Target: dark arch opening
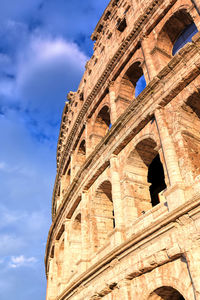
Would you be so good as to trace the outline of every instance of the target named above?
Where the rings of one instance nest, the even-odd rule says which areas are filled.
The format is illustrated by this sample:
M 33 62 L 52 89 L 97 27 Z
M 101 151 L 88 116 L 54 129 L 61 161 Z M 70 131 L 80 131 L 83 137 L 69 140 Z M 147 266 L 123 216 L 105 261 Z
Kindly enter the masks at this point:
M 160 158 L 159 154 L 157 154 L 150 164 L 148 168 L 148 174 L 147 179 L 150 184 L 151 182 L 151 186 L 149 188 L 151 198 L 151 202 L 153 207 L 160 203 L 159 194 L 162 191 L 166 188 L 164 172 L 163 166 L 160 160 Z
M 112 198 L 112 186 L 110 182 L 111 181 L 105 180 L 107 181 L 102 182 L 96 191 L 95 196 L 93 200 L 94 206 L 94 211 L 93 211 L 96 221 L 96 230 L 97 234 L 95 236 L 95 241 L 97 248 L 103 246 L 105 243 L 107 239 L 108 235 L 115 227 L 115 219 L 113 203 Z
M 109 107 L 108 106 L 104 106 L 100 111 L 97 117 L 96 122 L 101 123 L 107 126 L 108 129 L 110 125 L 111 124 L 110 119 Z
M 133 86 L 134 88 L 134 96 L 136 97 L 143 91 L 146 86 L 146 83 L 142 68 L 140 62 L 136 62 L 130 67 L 126 73 L 125 78 L 128 79 Z
M 103 106 L 99 112 L 97 117 L 95 121 L 94 130 L 94 134 L 100 138 L 104 137 L 110 129 L 112 125 L 111 124 L 110 114 L 110 110 L 108 106 L 106 105 L 104 106 Z M 97 144 L 99 141 L 98 139 L 98 141 Z
M 185 298 L 177 290 L 173 288 L 168 286 L 165 286 L 157 289 L 149 296 L 148 300 L 185 300 Z
M 192 37 L 198 32 L 198 30 L 194 22 L 193 21 L 190 25 L 186 26 L 182 32 L 181 32 L 179 36 L 175 42 L 173 48 L 172 53 L 173 57 L 183 46 L 187 44 L 187 43 L 192 41 Z
M 120 96 L 131 101 L 135 97 L 136 97 L 143 91 L 146 86 L 146 83 L 142 68 L 140 62 L 136 62 L 131 65 L 123 77 L 121 82 L 120 91 Z
M 170 58 L 170 56 L 174 55 L 177 51 L 183 47 L 187 42 L 191 41 L 192 36 L 198 31 L 194 23 L 192 18 L 188 12 L 185 9 L 181 9 L 176 12 L 167 20 L 160 33 L 158 37 L 158 43 L 157 45 L 160 50 L 168 56 L 168 61 Z M 162 55 L 162 59 L 167 59 L 167 57 Z
M 86 145 L 85 140 L 83 140 L 80 145 L 79 147 L 78 154 L 85 155 L 86 155 Z

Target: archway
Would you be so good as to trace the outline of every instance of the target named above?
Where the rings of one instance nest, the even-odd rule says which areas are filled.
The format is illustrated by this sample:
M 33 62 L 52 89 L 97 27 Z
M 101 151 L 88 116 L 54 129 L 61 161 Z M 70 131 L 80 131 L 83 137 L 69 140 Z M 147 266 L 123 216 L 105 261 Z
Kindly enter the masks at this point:
M 93 211 L 96 222 L 96 235 L 97 239 L 96 241 L 97 247 L 100 247 L 104 245 L 107 239 L 108 234 L 115 228 L 115 224 L 114 209 L 112 199 L 112 187 L 110 181 L 107 180 L 102 183 L 101 184 L 96 191 L 95 196 L 93 202 L 94 203 L 93 207 Z
M 155 54 L 157 59 L 157 65 L 158 72 L 171 60 L 172 56 L 176 54 L 176 52 L 182 48 L 187 42 L 191 41 L 191 37 L 198 31 L 194 23 L 192 18 L 188 12 L 184 9 L 180 9 L 173 14 L 166 22 L 158 35 Z
M 85 140 L 82 140 L 80 144 L 77 152 L 75 157 L 73 169 L 74 169 L 74 175 L 75 175 L 84 163 L 86 159 L 86 144 Z
M 181 109 L 182 109 L 181 114 L 182 117 L 180 121 L 183 141 L 185 151 L 182 154 L 180 150 L 181 157 L 184 157 L 184 163 L 183 168 L 186 179 L 187 184 L 191 184 L 190 180 L 193 181 L 200 173 L 200 130 L 199 132 L 200 124 L 200 108 L 199 93 L 197 92 L 192 94 L 182 106 Z
M 139 215 L 144 212 L 148 210 L 152 207 L 160 203 L 160 192 L 166 188 L 164 170 L 160 158 L 159 154 L 156 149 L 157 145 L 155 141 L 150 138 L 147 138 L 138 143 L 133 151 L 129 155 L 126 162 L 125 170 L 126 186 L 127 184 L 126 190 L 130 192 L 137 209 Z
M 110 128 L 111 124 L 110 115 L 110 110 L 108 106 L 106 105 L 102 107 L 97 116 L 93 127 L 93 132 L 91 136 L 92 147 L 94 148 L 101 140 L 107 133 Z
M 71 224 L 70 241 L 69 241 L 71 260 L 71 273 L 73 274 L 76 270 L 76 263 L 80 260 L 81 256 L 81 214 L 79 213 L 72 222 Z
M 168 286 L 164 286 L 157 289 L 152 293 L 150 295 L 148 298 L 148 300 L 185 300 L 185 298 L 180 293 L 180 292 L 173 288 Z
M 146 83 L 142 68 L 140 62 L 136 62 L 132 64 L 126 72 L 121 81 L 120 89 L 119 94 L 121 97 L 131 101 L 141 93 L 146 86 Z

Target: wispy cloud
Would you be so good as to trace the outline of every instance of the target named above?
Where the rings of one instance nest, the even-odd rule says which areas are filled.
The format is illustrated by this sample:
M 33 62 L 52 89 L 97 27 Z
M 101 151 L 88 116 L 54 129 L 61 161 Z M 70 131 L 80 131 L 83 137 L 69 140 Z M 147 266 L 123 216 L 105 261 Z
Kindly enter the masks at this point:
M 37 261 L 38 260 L 34 257 L 28 257 L 28 258 L 23 255 L 19 255 L 21 256 L 12 256 L 10 261 L 9 263 L 9 267 L 12 268 L 26 267 L 30 267 L 34 265 Z

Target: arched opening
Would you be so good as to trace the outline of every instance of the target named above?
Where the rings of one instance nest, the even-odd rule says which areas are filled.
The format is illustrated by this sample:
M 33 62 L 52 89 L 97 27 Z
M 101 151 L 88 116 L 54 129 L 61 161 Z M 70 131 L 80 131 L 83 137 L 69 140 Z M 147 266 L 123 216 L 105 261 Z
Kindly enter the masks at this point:
M 77 269 L 76 263 L 80 260 L 81 256 L 81 214 L 79 213 L 72 222 L 71 226 L 70 239 L 69 245 L 70 247 L 70 253 L 71 259 L 70 257 L 71 265 L 71 275 L 73 275 Z
M 57 263 L 57 274 L 58 282 L 60 282 L 62 278 L 63 274 L 63 270 L 64 254 L 64 240 L 63 238 L 61 242 L 60 242 L 58 254 Z
M 156 149 L 157 145 L 151 138 L 147 138 L 138 143 L 134 150 L 130 154 L 127 159 L 125 167 L 126 190 L 129 194 L 129 198 L 132 197 L 136 207 L 139 215 L 150 209 L 152 207 L 160 203 L 161 199 L 160 193 L 166 188 L 164 171 L 160 158 L 159 154 Z
M 170 60 L 174 54 L 184 46 L 187 42 L 191 41 L 192 36 L 198 31 L 195 25 L 191 16 L 185 9 L 181 9 L 173 14 L 167 21 L 162 28 L 158 36 L 157 45 L 156 45 L 154 54 L 157 62 L 156 66 L 159 72 Z
M 182 171 L 184 171 L 184 176 L 187 184 L 191 185 L 193 181 L 200 173 L 200 129 L 199 131 L 200 125 L 200 108 L 199 93 L 195 93 L 188 98 L 186 103 L 182 107 L 181 116 L 182 116 L 180 121 L 183 140 L 183 146 L 185 151 L 180 151 L 180 155 L 182 156 L 182 160 L 184 161 L 184 165 L 182 167 Z
M 86 154 L 86 145 L 85 140 L 81 140 L 83 141 L 81 142 L 79 147 L 78 154 L 82 155 L 83 156 L 87 155 Z
M 77 153 L 75 157 L 73 168 L 74 172 L 74 176 L 75 175 L 84 163 L 86 159 L 86 144 L 85 140 L 82 140 L 79 146 Z
M 108 234 L 115 228 L 115 222 L 114 209 L 112 199 L 112 187 L 110 182 L 108 181 L 104 181 L 98 188 L 96 191 L 95 196 L 93 201 L 94 203 L 93 207 L 94 211 L 93 212 L 96 222 L 96 231 L 95 236 L 97 237 L 96 242 L 96 247 L 100 247 L 104 245 L 107 239 Z
M 70 185 L 71 177 L 71 171 L 70 167 L 71 161 L 71 157 L 67 162 L 64 169 L 61 179 L 60 188 L 60 196 L 59 201 L 57 207 L 58 209 L 58 207 L 62 201 L 65 194 L 69 185 Z
M 92 146 L 95 147 L 107 133 L 111 127 L 110 112 L 109 108 L 106 104 L 99 112 L 95 121 L 93 129 L 93 132 L 91 136 L 92 142 Z
M 192 41 L 192 37 L 199 31 L 193 21 L 192 23 L 186 26 L 182 31 L 175 42 L 172 50 L 172 54 L 173 56 L 187 43 Z
M 127 71 L 123 77 L 121 82 L 119 94 L 121 97 L 131 101 L 136 97 L 143 91 L 146 86 L 146 83 L 142 68 L 140 62 L 135 62 Z
M 180 293 L 180 292 L 173 288 L 168 286 L 166 286 L 156 289 L 153 293 L 152 292 L 148 298 L 148 300 L 185 300 L 185 298 Z

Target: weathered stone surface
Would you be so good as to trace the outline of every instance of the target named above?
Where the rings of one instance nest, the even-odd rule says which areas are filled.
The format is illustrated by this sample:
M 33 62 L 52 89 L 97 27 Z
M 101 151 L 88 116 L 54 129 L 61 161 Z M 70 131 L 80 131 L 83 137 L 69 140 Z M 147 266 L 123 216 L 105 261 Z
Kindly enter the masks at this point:
M 52 224 L 48 236 L 45 259 L 47 279 L 47 300 L 87 300 L 91 299 L 118 300 L 182 300 L 200 300 L 200 93 L 200 37 L 199 32 L 173 56 L 172 51 L 177 39 L 193 21 L 200 30 L 199 4 L 189 0 L 111 0 L 92 35 L 94 42 L 94 54 L 86 65 L 86 69 L 77 91 L 69 93 L 63 113 L 57 151 L 57 174 L 53 193 L 52 210 Z M 146 80 L 146 88 L 138 93 L 138 81 L 143 75 Z

